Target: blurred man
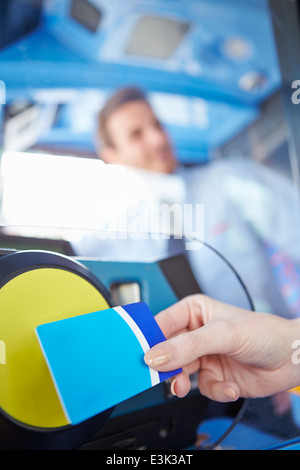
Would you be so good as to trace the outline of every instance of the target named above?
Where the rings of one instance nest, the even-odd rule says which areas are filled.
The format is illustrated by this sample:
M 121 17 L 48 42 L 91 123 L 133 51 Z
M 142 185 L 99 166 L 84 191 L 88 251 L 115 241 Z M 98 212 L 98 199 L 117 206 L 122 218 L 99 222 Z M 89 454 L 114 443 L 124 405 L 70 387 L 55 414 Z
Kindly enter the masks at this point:
M 290 316 L 288 302 L 284 299 L 274 278 L 273 267 L 269 261 L 269 245 L 272 249 L 281 246 L 289 249 L 289 253 L 292 258 L 299 258 L 298 244 L 290 243 L 291 230 L 287 229 L 287 213 L 294 220 L 299 208 L 294 188 L 288 181 L 266 167 L 246 158 L 222 159 L 198 167 L 184 168 L 178 164 L 169 137 L 144 94 L 139 88 L 129 87 L 120 90 L 110 97 L 98 115 L 98 127 L 99 157 L 106 163 L 129 167 L 133 170 L 145 170 L 148 182 L 149 170 L 154 173 L 150 177 L 158 181 L 153 190 L 162 190 L 165 196 L 168 181 L 179 175 L 185 187 L 184 203 L 195 205 L 201 202 L 205 207 L 204 240 L 226 258 L 237 271 L 244 282 L 257 310 Z M 196 250 L 187 253 L 193 270 L 204 291 L 239 306 L 245 299 L 245 291 L 236 288 L 236 278 L 229 275 L 227 264 L 220 262 L 217 256 L 210 260 L 209 250 Z M 170 254 L 166 251 L 165 244 L 162 248 L 159 240 L 139 240 L 135 239 L 117 240 L 115 244 L 110 240 L 98 239 L 97 234 L 93 234 L 82 241 L 78 254 L 82 256 L 104 256 L 119 260 L 144 260 L 149 250 L 152 259 L 160 259 Z M 276 416 L 270 411 L 270 422 L 264 423 L 266 428 L 273 431 L 278 419 L 277 413 L 283 418 L 290 419 L 289 410 L 290 404 L 289 395 L 276 396 L 271 399 L 275 400 Z M 261 409 L 259 405 L 257 422 L 261 425 Z M 171 196 L 178 198 L 176 189 Z M 256 412 L 253 407 L 254 421 Z
M 183 203 L 192 205 L 201 204 L 205 207 L 203 233 L 196 235 L 221 253 L 235 267 L 247 286 L 257 310 L 296 316 L 300 316 L 300 293 L 296 296 L 292 289 L 293 283 L 288 279 L 289 289 L 282 283 L 286 278 L 286 272 L 292 270 L 285 267 L 299 260 L 298 232 L 294 222 L 298 219 L 299 208 L 298 191 L 287 178 L 265 166 L 248 158 L 222 158 L 205 165 L 185 167 L 178 163 L 169 136 L 156 115 L 143 91 L 136 87 L 127 87 L 116 91 L 107 101 L 98 116 L 98 140 L 100 144 L 99 155 L 105 162 L 140 170 L 148 170 L 142 175 L 146 186 L 149 181 L 149 170 L 152 170 L 151 180 L 156 179 L 153 191 L 160 191 L 167 202 L 172 203 L 179 201 L 178 190 L 168 192 L 166 188 L 171 179 L 178 176 L 184 188 Z M 193 268 L 198 270 L 200 265 L 199 253 L 193 251 L 191 258 Z M 122 250 L 125 256 L 130 250 Z M 294 276 L 297 284 L 299 276 Z M 224 278 L 222 284 L 226 287 Z M 137 250 L 136 243 L 133 250 Z M 284 270 L 284 276 L 280 271 Z
M 142 169 L 165 173 L 172 173 L 177 165 L 172 146 L 168 135 L 154 112 L 145 95 L 137 88 L 124 88 L 115 93 L 107 102 L 99 115 L 99 136 L 102 146 L 100 153 L 101 158 L 107 163 L 126 165 Z

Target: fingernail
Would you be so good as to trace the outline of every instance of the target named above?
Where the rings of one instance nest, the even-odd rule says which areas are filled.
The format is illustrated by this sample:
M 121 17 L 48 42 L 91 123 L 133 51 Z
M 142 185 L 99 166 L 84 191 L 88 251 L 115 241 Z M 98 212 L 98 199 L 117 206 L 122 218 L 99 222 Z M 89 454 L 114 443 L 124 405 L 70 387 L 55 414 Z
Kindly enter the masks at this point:
M 145 354 L 144 359 L 147 365 L 151 367 L 158 367 L 165 364 L 166 363 L 171 359 L 171 356 L 169 351 L 165 349 L 154 349 L 149 351 Z
M 229 387 L 224 389 L 224 393 L 226 397 L 232 400 L 235 400 L 237 397 L 235 392 L 233 388 L 232 388 Z
M 170 390 L 172 395 L 177 396 L 175 391 L 175 387 L 176 379 L 173 379 L 171 382 Z

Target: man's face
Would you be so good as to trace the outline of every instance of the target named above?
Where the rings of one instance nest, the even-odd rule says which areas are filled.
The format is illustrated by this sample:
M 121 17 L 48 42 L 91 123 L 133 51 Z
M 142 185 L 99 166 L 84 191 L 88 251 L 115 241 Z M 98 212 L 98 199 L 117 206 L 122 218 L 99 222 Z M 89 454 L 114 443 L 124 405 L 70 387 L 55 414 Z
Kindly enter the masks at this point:
M 114 146 L 103 150 L 103 158 L 106 162 L 137 167 L 144 169 L 167 173 L 172 173 L 176 166 L 176 160 L 167 134 L 154 114 L 149 104 L 145 101 L 140 101 L 128 102 L 115 111 L 107 120 L 107 130 Z

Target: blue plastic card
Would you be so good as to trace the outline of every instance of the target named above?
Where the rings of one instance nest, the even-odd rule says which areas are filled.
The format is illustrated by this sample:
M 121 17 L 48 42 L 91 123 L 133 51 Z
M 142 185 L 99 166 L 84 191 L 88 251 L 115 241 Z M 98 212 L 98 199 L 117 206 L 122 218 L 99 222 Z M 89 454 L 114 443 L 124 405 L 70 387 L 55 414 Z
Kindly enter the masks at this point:
M 155 371 L 146 365 L 143 358 L 146 351 L 156 344 L 162 342 L 165 338 L 148 306 L 143 301 L 125 306 L 112 308 L 54 322 L 38 326 L 36 332 L 43 352 L 68 422 L 72 424 L 77 424 L 177 374 L 180 370 L 163 373 Z

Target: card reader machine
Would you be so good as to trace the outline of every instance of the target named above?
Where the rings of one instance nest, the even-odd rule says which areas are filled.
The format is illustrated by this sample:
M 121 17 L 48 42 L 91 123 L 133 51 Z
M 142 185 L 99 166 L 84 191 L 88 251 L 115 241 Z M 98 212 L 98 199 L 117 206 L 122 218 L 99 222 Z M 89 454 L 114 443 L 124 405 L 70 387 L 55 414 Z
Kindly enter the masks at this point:
M 180 449 L 193 445 L 196 439 L 196 429 L 213 404 L 200 394 L 196 386 L 185 399 L 178 399 L 170 394 L 169 384 L 164 382 L 109 409 L 75 426 L 70 425 L 65 421 L 49 371 L 44 362 L 34 331 L 35 327 L 40 324 L 111 307 L 115 305 L 143 300 L 155 314 L 189 294 L 203 292 L 185 253 L 154 262 L 114 262 L 91 259 L 79 259 L 43 250 L 11 251 L 2 250 L 0 261 L 0 324 L 1 344 L 5 344 L 5 363 L 0 363 L 0 448 L 9 449 Z M 234 283 L 234 287 L 244 296 L 244 306 L 251 308 L 251 301 L 244 287 L 234 271 L 221 256 L 205 245 L 202 254 L 205 261 L 204 272 L 210 259 L 217 260 Z M 242 403 L 236 403 L 234 413 Z

